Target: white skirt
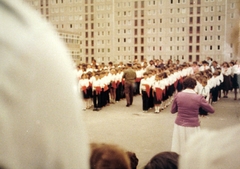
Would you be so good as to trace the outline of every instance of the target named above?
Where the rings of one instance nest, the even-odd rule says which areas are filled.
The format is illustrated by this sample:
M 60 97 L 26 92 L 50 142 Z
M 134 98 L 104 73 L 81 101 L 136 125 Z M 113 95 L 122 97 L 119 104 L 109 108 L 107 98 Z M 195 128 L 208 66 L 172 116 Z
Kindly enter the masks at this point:
M 188 127 L 180 126 L 176 124 L 174 124 L 174 127 L 172 141 L 171 151 L 175 152 L 179 154 L 180 154 L 184 151 L 186 142 L 189 138 L 190 137 L 195 133 L 199 132 L 200 130 L 200 126 L 196 127 Z

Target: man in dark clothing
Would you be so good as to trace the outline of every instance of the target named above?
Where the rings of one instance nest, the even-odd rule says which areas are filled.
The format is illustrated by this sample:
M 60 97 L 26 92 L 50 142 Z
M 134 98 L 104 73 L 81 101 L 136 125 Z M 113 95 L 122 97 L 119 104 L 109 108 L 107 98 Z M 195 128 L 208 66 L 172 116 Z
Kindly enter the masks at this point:
M 125 95 L 127 103 L 126 107 L 127 106 L 128 108 L 131 104 L 132 106 L 133 98 L 133 90 L 136 77 L 136 73 L 132 68 L 132 64 L 130 63 L 127 64 L 128 68 L 128 69 L 124 71 L 123 78 L 125 79 L 124 88 Z

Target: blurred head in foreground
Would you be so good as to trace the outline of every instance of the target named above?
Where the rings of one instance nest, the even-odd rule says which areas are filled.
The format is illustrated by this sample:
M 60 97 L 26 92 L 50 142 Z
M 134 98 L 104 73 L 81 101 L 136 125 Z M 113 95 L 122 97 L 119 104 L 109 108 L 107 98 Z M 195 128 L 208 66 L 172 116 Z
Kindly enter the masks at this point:
M 238 126 L 231 127 L 218 131 L 211 131 L 203 130 L 191 137 L 188 142 L 186 147 L 186 151 L 181 156 L 179 162 L 180 169 L 235 169 L 240 167 L 240 162 L 239 158 L 240 150 L 240 135 L 239 137 L 240 129 L 240 125 L 236 125 Z
M 107 144 L 100 144 L 92 143 L 91 146 L 91 152 L 90 163 L 91 169 L 131 169 L 130 160 L 126 152 L 121 148 L 115 145 Z
M 156 154 L 146 165 L 144 168 L 145 169 L 178 169 L 178 161 L 179 155 L 177 153 L 173 152 L 163 152 Z
M 68 168 L 75 169 L 88 168 L 89 149 L 81 115 L 81 104 L 77 94 L 75 77 L 73 71 L 72 62 L 65 46 L 59 39 L 57 33 L 36 12 L 27 6 L 21 1 L 0 0 L 0 18 L 1 22 L 0 33 L 0 95 L 0 107 L 1 111 L 0 126 L 0 166 L 11 169 L 15 168 L 22 169 L 47 168 L 54 168 L 59 169 Z

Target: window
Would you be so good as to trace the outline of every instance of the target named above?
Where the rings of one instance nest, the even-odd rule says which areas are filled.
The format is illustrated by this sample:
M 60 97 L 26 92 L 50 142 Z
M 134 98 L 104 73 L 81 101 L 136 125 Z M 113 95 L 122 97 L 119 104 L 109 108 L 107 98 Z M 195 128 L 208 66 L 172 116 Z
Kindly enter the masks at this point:
M 189 27 L 189 33 L 192 34 L 193 32 L 193 27 Z
M 138 11 L 134 11 L 134 16 L 137 17 L 138 17 Z
M 193 24 L 193 17 L 190 17 L 189 20 L 189 24 Z
M 210 26 L 210 30 L 213 31 L 214 27 L 213 29 L 213 26 Z
M 189 14 L 193 14 L 193 7 L 190 7 L 189 12 Z
M 138 21 L 136 19 L 134 22 L 135 27 L 136 26 L 138 25 Z
M 193 39 L 191 35 L 189 38 L 189 43 L 192 43 L 192 39 Z
M 196 29 L 196 33 L 199 34 L 200 32 L 200 26 L 197 26 Z
M 200 60 L 200 56 L 198 55 L 196 55 L 196 61 L 199 62 Z
M 141 8 L 144 8 L 144 1 L 141 1 Z
M 192 53 L 192 46 L 189 46 L 189 52 Z
M 213 12 L 214 12 L 214 8 L 215 7 L 211 6 L 210 11 Z
M 200 46 L 196 46 L 196 52 L 199 53 L 200 51 Z
M 136 29 L 134 29 L 134 35 L 137 35 L 138 34 L 138 30 Z
M 189 55 L 189 62 L 192 62 L 192 55 Z
M 134 7 L 137 8 L 138 8 L 138 1 L 135 1 L 134 3 Z
M 200 17 L 197 17 L 197 23 L 200 24 Z
M 196 43 L 200 43 L 200 36 L 197 36 L 196 39 Z
M 197 14 L 201 14 L 201 7 L 197 7 Z
M 213 15 L 212 17 L 211 15 L 210 20 L 213 21 L 214 19 Z

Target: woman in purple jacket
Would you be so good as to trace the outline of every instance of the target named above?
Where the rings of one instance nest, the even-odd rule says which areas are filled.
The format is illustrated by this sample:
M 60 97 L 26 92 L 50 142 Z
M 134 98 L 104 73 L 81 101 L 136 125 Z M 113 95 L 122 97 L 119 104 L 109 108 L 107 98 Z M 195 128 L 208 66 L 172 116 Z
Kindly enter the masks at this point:
M 186 77 L 183 82 L 183 86 L 185 90 L 175 95 L 171 110 L 171 113 L 175 113 L 178 112 L 175 122 L 174 127 L 173 134 L 171 151 L 178 152 L 176 153 L 181 154 L 183 152 L 185 144 L 188 138 L 193 134 L 199 131 L 200 130 L 199 109 L 200 107 L 206 111 L 210 113 L 214 113 L 214 110 L 212 106 L 206 101 L 204 97 L 195 93 L 194 89 L 196 85 L 196 81 L 195 79 L 191 77 Z

